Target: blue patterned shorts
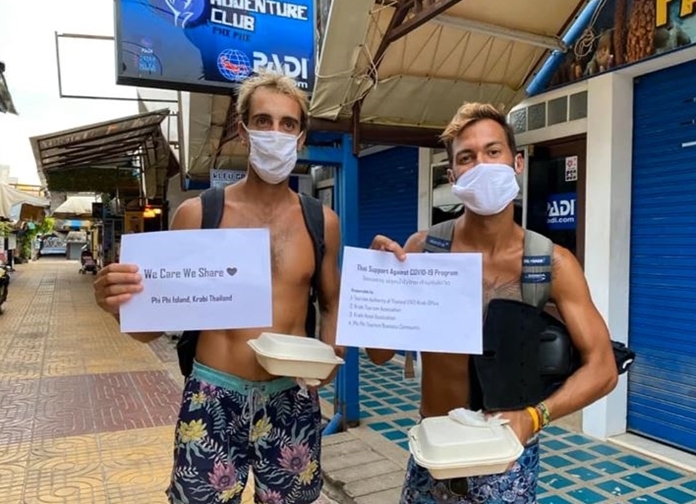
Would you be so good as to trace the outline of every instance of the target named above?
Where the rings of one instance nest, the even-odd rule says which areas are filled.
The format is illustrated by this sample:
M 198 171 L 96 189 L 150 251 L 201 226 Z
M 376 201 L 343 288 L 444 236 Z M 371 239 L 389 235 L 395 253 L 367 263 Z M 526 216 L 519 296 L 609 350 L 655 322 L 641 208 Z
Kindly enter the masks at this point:
M 239 504 L 251 467 L 255 478 L 256 502 L 266 504 L 308 504 L 319 498 L 322 486 L 322 477 L 319 465 L 321 448 L 320 426 L 321 416 L 317 392 L 302 393 L 295 380 L 286 377 L 266 382 L 251 382 L 212 369 L 195 362 L 192 374 L 186 381 L 179 418 L 177 423 L 171 484 L 167 493 L 172 504 Z
M 526 447 L 522 455 L 508 472 L 501 474 L 464 478 L 456 480 L 435 480 L 426 469 L 418 466 L 411 457 L 408 464 L 407 474 L 400 501 L 401 504 L 510 504 L 536 504 L 536 488 L 539 469 L 539 443 L 535 442 Z

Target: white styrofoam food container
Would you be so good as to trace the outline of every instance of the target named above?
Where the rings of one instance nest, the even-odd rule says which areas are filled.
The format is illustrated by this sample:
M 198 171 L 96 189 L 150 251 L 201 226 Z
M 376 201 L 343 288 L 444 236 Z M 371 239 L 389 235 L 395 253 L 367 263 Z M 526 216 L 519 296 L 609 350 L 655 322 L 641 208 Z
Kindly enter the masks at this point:
M 343 359 L 337 356 L 331 346 L 315 338 L 288 335 L 272 333 L 262 333 L 258 338 L 248 341 L 249 346 L 255 351 L 258 363 L 268 372 L 273 375 L 314 380 L 322 380 L 327 378 L 336 366 L 344 363 Z
M 434 478 L 440 480 L 463 477 L 497 474 L 505 472 L 511 463 L 520 457 L 524 448 L 509 425 L 468 426 L 454 420 L 447 416 L 425 418 L 420 423 L 409 430 L 409 449 L 418 465 L 427 469 Z

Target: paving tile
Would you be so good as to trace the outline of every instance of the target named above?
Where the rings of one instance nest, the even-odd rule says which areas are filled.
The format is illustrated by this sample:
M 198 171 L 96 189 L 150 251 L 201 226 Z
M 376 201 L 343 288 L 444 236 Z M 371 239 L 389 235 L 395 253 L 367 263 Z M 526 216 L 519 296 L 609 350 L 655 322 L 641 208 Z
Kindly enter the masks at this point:
M 579 434 L 573 434 L 564 437 L 564 440 L 576 445 L 585 445 L 593 442 L 587 437 Z
M 549 450 L 556 451 L 564 450 L 572 447 L 573 446 L 560 440 L 551 438 L 543 441 L 543 447 Z
M 665 504 L 666 501 L 657 498 L 653 496 L 647 495 L 642 496 L 633 498 L 628 501 L 632 504 Z
M 606 444 L 598 444 L 588 447 L 588 449 L 597 453 L 601 455 L 607 456 L 611 456 L 620 453 L 618 449 Z
M 609 502 L 610 499 L 588 488 L 583 488 L 575 490 L 569 491 L 568 494 L 577 500 L 583 503 L 591 504 L 603 502 Z
M 598 456 L 587 451 L 583 450 L 571 450 L 573 451 L 568 451 L 564 453 L 564 455 L 580 462 L 585 462 L 597 460 Z
M 662 480 L 669 481 L 673 481 L 684 477 L 684 474 L 668 468 L 664 467 L 657 467 L 646 470 L 646 472 L 651 475 Z M 696 490 L 696 484 L 693 489 L 691 490 Z
M 627 496 L 628 495 L 636 492 L 636 488 L 633 487 L 616 480 L 610 480 L 601 482 L 596 485 L 599 488 L 603 490 L 607 493 L 617 497 Z
M 543 462 L 553 468 L 562 468 L 574 464 L 574 462 L 562 456 L 558 455 L 549 456 L 543 457 Z
M 556 489 L 562 489 L 571 486 L 575 484 L 575 482 L 558 474 L 552 473 L 547 473 L 540 475 L 539 481 L 545 485 L 551 488 Z
M 640 488 L 648 488 L 656 485 L 660 483 L 658 480 L 654 479 L 642 474 L 638 473 L 633 473 L 622 477 L 622 479 Z
M 633 455 L 624 455 L 616 459 L 633 468 L 641 468 L 645 466 L 650 465 L 650 462 L 640 457 Z
M 680 504 L 691 503 L 696 502 L 696 494 L 689 493 L 681 490 L 677 488 L 667 488 L 654 492 L 668 502 L 676 503 Z
M 385 431 L 381 433 L 382 435 L 391 441 L 401 441 L 407 438 L 407 433 L 401 430 L 391 430 L 389 431 Z
M 613 475 L 619 473 L 623 472 L 628 470 L 628 468 L 607 460 L 592 464 L 592 467 L 600 471 L 600 472 Z
M 557 495 L 551 495 L 540 498 L 538 502 L 541 504 L 572 504 L 570 500 Z
M 566 471 L 567 473 L 572 476 L 579 479 L 579 480 L 587 482 L 600 478 L 602 475 L 588 468 L 584 467 L 575 467 Z
M 693 480 L 682 483 L 681 486 L 691 491 L 696 493 L 696 480 Z M 673 474 L 680 474 L 673 471 L 668 470 L 670 469 L 662 468 L 657 468 L 664 471 L 668 471 L 672 473 Z M 658 475 L 653 472 L 650 473 L 653 474 Z M 665 478 L 663 477 L 665 476 L 657 476 Z M 671 481 L 673 480 L 668 480 Z
M 175 345 L 168 339 L 164 337 L 161 337 L 147 344 L 160 361 L 164 363 L 173 362 L 178 362 L 178 359 Z

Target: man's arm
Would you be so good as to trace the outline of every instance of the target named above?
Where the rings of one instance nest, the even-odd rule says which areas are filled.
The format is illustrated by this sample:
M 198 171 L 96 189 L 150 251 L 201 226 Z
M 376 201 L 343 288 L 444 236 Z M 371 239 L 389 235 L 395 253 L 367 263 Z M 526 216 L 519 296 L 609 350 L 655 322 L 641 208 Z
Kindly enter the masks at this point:
M 195 197 L 186 200 L 179 205 L 172 219 L 170 230 L 175 230 L 200 229 L 202 220 L 202 204 L 200 198 Z M 160 337 L 164 333 L 160 332 L 141 332 L 137 333 L 128 333 L 132 338 L 144 343 L 148 343 Z M 119 313 L 111 313 L 120 325 Z
M 374 238 L 370 248 L 374 250 L 389 251 L 393 252 L 399 260 L 404 261 L 407 253 L 421 253 L 423 252 L 427 231 L 419 231 L 410 236 L 402 249 L 398 243 L 384 236 L 379 235 Z M 395 356 L 396 350 L 365 348 L 366 352 L 371 361 L 375 364 L 380 365 L 389 361 Z
M 552 291 L 551 295 L 568 330 L 572 340 L 581 357 L 581 367 L 545 402 L 552 419 L 560 418 L 579 410 L 611 392 L 617 384 L 618 376 L 608 328 L 594 304 L 583 272 L 576 258 L 567 249 L 557 246 L 554 251 Z
M 601 316 L 592 302 L 588 286 L 581 268 L 575 257 L 568 250 L 555 245 L 553 261 L 553 276 L 551 298 L 555 303 L 572 339 L 574 345 L 581 355 L 582 365 L 555 393 L 544 402 L 549 411 L 550 419 L 558 419 L 581 409 L 612 391 L 618 380 L 618 375 L 608 330 Z M 525 410 L 503 412 L 502 417 L 510 420 L 510 425 L 522 443 L 526 443 L 534 433 L 533 419 Z
M 320 337 L 322 341 L 332 346 L 340 357 L 344 355 L 344 349 L 336 347 L 336 337 L 340 284 L 340 275 L 338 263 L 338 258 L 340 246 L 340 229 L 338 217 L 335 212 L 327 207 L 324 207 L 324 214 L 325 228 L 324 232 L 325 242 L 325 250 L 321 270 L 321 274 L 318 297 L 320 313 Z

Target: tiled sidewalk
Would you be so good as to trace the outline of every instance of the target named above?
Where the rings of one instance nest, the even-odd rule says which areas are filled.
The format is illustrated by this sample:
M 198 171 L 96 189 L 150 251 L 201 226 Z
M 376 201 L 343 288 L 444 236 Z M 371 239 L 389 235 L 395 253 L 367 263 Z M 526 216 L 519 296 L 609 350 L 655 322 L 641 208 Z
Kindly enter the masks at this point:
M 173 348 L 164 337 L 148 347 L 120 333 L 114 320 L 97 308 L 92 297 L 92 275 L 79 275 L 77 263 L 58 259 L 43 259 L 35 263 L 18 265 L 12 279 L 5 314 L 0 316 L 0 504 L 60 503 L 65 504 L 164 504 L 172 462 L 171 453 L 182 382 Z M 249 487 L 243 504 L 253 503 Z
M 593 503 L 628 503 L 642 504 L 665 503 L 696 503 L 696 474 L 674 468 L 642 455 L 638 455 L 612 444 L 601 442 L 557 426 L 550 426 L 542 437 L 542 469 L 538 491 L 540 504 Z M 403 450 L 408 451 L 407 432 L 416 423 L 419 388 L 417 381 L 404 382 L 402 366 L 390 362 L 383 366 L 374 366 L 363 353 L 361 357 L 361 377 L 360 392 L 362 423 Z M 333 397 L 331 388 L 320 392 L 328 401 Z

